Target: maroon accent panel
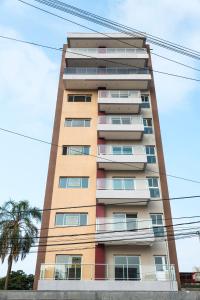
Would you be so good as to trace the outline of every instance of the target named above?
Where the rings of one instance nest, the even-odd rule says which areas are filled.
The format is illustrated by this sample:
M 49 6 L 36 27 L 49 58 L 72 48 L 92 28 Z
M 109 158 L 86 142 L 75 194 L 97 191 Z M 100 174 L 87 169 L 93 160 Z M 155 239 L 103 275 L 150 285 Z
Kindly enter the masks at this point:
M 102 204 L 98 204 L 96 207 L 96 217 L 105 217 L 105 206 Z
M 106 271 L 105 264 L 105 246 L 103 245 L 97 245 L 95 249 L 95 279 L 104 279 L 105 277 L 105 269 Z

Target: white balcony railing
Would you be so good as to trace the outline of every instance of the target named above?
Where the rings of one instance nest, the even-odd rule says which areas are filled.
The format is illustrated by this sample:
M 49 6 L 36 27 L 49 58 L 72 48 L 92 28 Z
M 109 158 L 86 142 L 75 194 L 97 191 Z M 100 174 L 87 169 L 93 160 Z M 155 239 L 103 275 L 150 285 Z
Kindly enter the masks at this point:
M 112 98 L 120 99 L 118 98 L 132 99 L 137 98 L 141 98 L 141 94 L 140 91 L 130 90 L 100 90 L 98 93 L 98 98 L 100 99 L 109 98 L 114 99 Z
M 149 265 L 127 264 L 118 264 L 114 265 L 104 264 L 41 264 L 40 280 L 104 280 L 117 280 L 146 281 L 176 281 L 174 265 Z
M 71 52 L 74 54 L 83 54 L 94 55 L 96 54 L 100 55 L 109 54 L 118 55 L 129 56 L 133 54 L 147 54 L 147 52 L 146 48 L 69 48 L 68 47 L 67 52 Z
M 101 115 L 103 116 L 99 116 L 98 121 L 99 124 L 104 124 L 121 125 L 129 125 L 134 124 L 139 125 L 143 125 L 143 120 L 141 116 L 125 115 Z
M 119 231 L 138 231 L 142 233 L 140 234 L 144 234 L 144 232 L 148 234 L 149 232 L 153 237 L 153 233 L 152 220 L 142 219 L 133 218 L 129 218 L 109 217 L 102 218 L 104 217 L 101 218 L 97 218 L 96 224 L 96 233 L 100 232 Z
M 64 69 L 64 74 L 79 75 L 122 75 L 141 74 L 149 74 L 149 70 L 146 68 L 122 68 L 118 67 L 108 68 L 104 68 L 86 67 L 68 67 Z
M 146 179 L 142 179 L 124 178 L 98 178 L 97 181 L 97 190 L 116 190 L 114 191 L 121 190 L 128 191 L 132 190 L 141 191 L 147 191 L 149 190 L 148 185 L 148 180 Z
M 111 145 L 105 144 L 100 144 L 102 145 L 98 145 L 98 154 L 101 155 L 114 155 L 118 156 L 119 155 L 123 155 L 128 156 L 126 155 L 131 155 L 131 157 L 137 155 L 146 155 L 146 151 L 144 146 L 139 146 L 133 145 L 135 146 L 123 145 L 115 144 Z

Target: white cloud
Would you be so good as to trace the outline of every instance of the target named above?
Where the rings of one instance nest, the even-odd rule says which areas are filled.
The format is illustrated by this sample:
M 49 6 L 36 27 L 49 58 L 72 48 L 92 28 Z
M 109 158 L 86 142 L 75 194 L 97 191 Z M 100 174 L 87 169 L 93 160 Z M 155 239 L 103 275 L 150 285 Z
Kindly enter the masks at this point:
M 181 1 L 177 0 L 165 0 L 161 1 L 157 0 L 134 0 L 136 1 L 128 0 L 119 0 L 115 6 L 114 15 L 111 9 L 111 18 L 116 20 L 121 23 L 151 34 L 179 43 L 198 50 L 199 46 L 200 26 L 198 21 L 200 17 L 200 0 L 194 0 L 192 3 L 186 0 Z M 192 81 L 180 79 L 155 73 L 155 80 L 158 102 L 160 109 L 168 112 L 172 109 L 180 108 L 180 104 L 182 105 L 182 109 L 186 108 L 191 93 L 198 89 L 199 92 L 199 83 Z M 180 74 L 189 77 L 200 78 L 199 72 L 194 71 L 152 56 L 154 69 L 170 73 Z M 165 50 L 154 45 L 151 46 L 155 52 L 168 57 L 200 69 L 197 62 L 188 58 Z
M 23 125 L 22 129 L 26 129 L 26 125 L 30 125 L 30 129 L 38 125 L 40 129 L 44 124 L 46 120 L 49 120 L 52 115 L 56 101 L 56 97 L 58 77 L 58 65 L 50 60 L 42 48 L 38 48 L 34 46 L 17 43 L 5 40 L 0 40 L 0 100 L 5 109 L 10 107 L 14 111 L 18 112 L 18 117 L 22 119 L 23 117 Z M 0 27 L 0 34 L 23 39 L 15 30 L 7 28 Z

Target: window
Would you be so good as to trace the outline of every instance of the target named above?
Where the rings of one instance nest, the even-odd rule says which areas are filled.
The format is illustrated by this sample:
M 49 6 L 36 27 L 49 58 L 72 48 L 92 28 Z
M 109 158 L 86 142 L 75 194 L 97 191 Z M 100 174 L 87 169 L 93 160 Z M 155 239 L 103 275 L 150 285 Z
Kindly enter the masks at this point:
M 55 275 L 54 275 L 56 280 L 80 280 L 81 278 L 81 263 L 82 257 L 78 255 L 56 255 L 56 262 L 55 271 Z
M 115 256 L 115 280 L 140 280 L 140 257 L 138 256 Z
M 155 238 L 156 237 L 163 237 L 165 233 L 164 231 L 163 220 L 163 215 L 161 214 L 151 214 L 152 225 Z
M 87 225 L 87 213 L 56 213 L 55 224 L 57 226 L 82 226 Z
M 155 260 L 156 272 L 162 272 L 167 270 L 167 261 L 166 256 L 155 256 L 154 259 Z
M 147 134 L 152 134 L 153 133 L 152 120 L 151 118 L 145 118 L 143 119 L 144 129 L 144 133 Z
M 156 163 L 155 148 L 155 146 L 146 146 L 147 161 L 149 163 Z
M 62 154 L 65 155 L 89 155 L 90 150 L 90 146 L 63 146 L 63 150 Z
M 129 231 L 133 230 L 137 230 L 138 226 L 137 219 L 137 214 L 133 214 L 119 213 L 114 213 L 113 216 L 114 220 L 113 221 L 114 225 L 113 223 L 114 230 L 125 230 Z
M 113 178 L 113 189 L 116 190 L 133 190 L 134 188 L 134 179 L 132 178 Z
M 68 127 L 90 127 L 90 121 L 92 120 L 88 119 L 65 119 L 65 126 Z
M 122 155 L 120 154 L 125 155 L 132 155 L 133 153 L 133 147 L 131 146 L 112 146 L 112 154 L 117 155 Z
M 91 95 L 68 95 L 68 102 L 91 102 Z
M 141 107 L 144 108 L 150 108 L 150 102 L 149 95 L 147 94 L 142 94 L 141 97 L 142 102 Z
M 160 197 L 160 194 L 158 182 L 158 178 L 154 177 L 150 177 L 152 178 L 148 178 L 148 182 L 150 193 L 151 198 L 156 198 Z
M 86 177 L 60 177 L 59 182 L 59 187 L 62 188 L 88 188 L 88 179 L 90 178 Z
M 113 124 L 117 124 L 115 125 L 120 124 L 129 124 L 133 123 L 131 121 L 131 117 L 129 116 L 125 117 L 124 115 L 124 117 L 118 116 L 114 117 L 111 117 L 111 123 Z

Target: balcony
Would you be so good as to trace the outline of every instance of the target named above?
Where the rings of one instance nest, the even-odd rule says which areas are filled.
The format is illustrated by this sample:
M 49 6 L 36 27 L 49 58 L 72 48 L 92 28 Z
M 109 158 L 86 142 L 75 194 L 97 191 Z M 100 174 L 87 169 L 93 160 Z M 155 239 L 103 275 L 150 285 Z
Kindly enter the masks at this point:
M 98 167 L 99 168 L 107 170 L 125 170 L 132 171 L 134 170 L 139 171 L 143 171 L 145 168 L 147 162 L 147 158 L 146 154 L 145 147 L 141 146 L 135 146 L 123 145 L 115 144 L 111 145 L 105 144 L 107 145 L 98 145 L 98 155 L 97 159 Z
M 135 218 L 121 218 L 97 218 L 96 238 L 96 242 L 100 244 L 113 245 L 125 245 L 123 244 L 132 245 L 140 245 L 151 246 L 155 240 L 154 234 L 152 226 L 152 220 L 143 220 Z
M 167 291 L 178 291 L 174 265 L 154 265 L 126 264 L 117 264 L 113 265 L 109 264 L 42 264 L 41 266 L 40 279 L 38 283 L 38 290 L 49 290 L 92 291 Z
M 108 204 L 134 205 L 138 205 L 143 206 L 147 205 L 150 199 L 150 192 L 148 186 L 148 180 L 144 179 L 122 178 L 97 178 L 97 183 L 96 198 L 98 203 Z
M 144 129 L 143 120 L 141 116 L 125 115 L 101 115 L 103 116 L 99 116 L 97 128 L 99 137 L 102 138 L 112 140 L 141 140 L 143 135 Z
M 68 67 L 84 67 L 87 63 L 87 67 L 98 67 L 100 62 L 103 66 L 106 62 L 106 67 L 114 67 L 113 62 L 115 62 L 115 66 L 122 66 L 125 62 L 128 66 L 139 67 L 145 67 L 148 56 L 146 48 L 68 48 L 65 57 L 67 59 L 67 63 Z M 112 62 L 108 61 L 111 60 Z
M 101 67 L 97 68 L 91 67 L 68 67 L 64 69 L 64 73 L 63 77 L 65 89 L 71 90 L 75 90 L 79 89 L 80 90 L 97 89 L 100 87 L 104 87 L 107 89 L 115 89 L 117 85 L 118 89 L 147 89 L 151 78 L 150 71 L 146 68 L 129 68 L 123 67 L 125 68 L 115 67 L 111 68 Z
M 107 113 L 132 113 L 137 114 L 140 110 L 140 106 L 142 102 L 141 99 L 141 95 L 140 91 L 128 90 L 121 90 L 123 91 L 117 90 L 100 90 L 98 94 L 98 102 L 100 111 L 103 111 Z

